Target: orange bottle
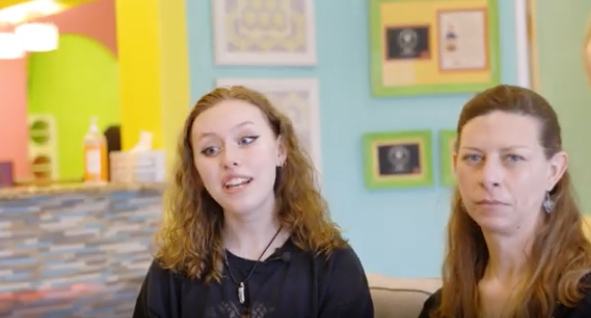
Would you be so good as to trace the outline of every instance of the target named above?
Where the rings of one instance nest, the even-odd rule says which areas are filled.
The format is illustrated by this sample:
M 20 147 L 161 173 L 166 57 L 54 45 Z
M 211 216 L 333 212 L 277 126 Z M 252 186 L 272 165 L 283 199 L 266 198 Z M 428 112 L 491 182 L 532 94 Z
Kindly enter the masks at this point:
M 88 183 L 106 183 L 108 178 L 107 155 L 107 144 L 105 136 L 100 131 L 97 124 L 97 118 L 92 116 L 90 126 L 88 131 L 84 138 L 84 181 Z

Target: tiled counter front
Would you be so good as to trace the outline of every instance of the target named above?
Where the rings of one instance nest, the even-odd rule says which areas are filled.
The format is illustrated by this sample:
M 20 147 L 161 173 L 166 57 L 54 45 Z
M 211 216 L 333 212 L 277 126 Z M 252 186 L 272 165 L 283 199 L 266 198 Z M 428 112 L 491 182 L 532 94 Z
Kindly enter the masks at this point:
M 63 193 L 18 196 L 10 198 L 0 198 L 0 317 L 130 317 L 140 285 L 151 260 L 153 236 L 161 217 L 162 188 L 139 188 L 92 191 L 67 191 Z

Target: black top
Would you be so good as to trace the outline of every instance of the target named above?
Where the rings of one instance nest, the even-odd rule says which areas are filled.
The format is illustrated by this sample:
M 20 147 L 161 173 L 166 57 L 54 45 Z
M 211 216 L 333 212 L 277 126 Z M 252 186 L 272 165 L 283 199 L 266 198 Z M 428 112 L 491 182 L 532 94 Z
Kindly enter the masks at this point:
M 591 289 L 588 289 L 581 300 L 572 308 L 561 304 L 559 304 L 554 311 L 552 318 L 587 318 L 591 317 Z M 418 318 L 429 318 L 430 313 L 438 307 L 440 302 L 441 294 L 441 289 L 435 293 L 430 296 L 425 302 L 422 310 Z
M 237 284 L 228 276 L 226 267 L 220 283 L 215 282 L 207 284 L 201 280 L 191 279 L 160 267 L 157 261 L 153 262 L 143 283 L 136 304 L 133 317 L 168 317 L 172 318 L 181 317 L 242 317 L 246 311 L 250 317 L 264 318 L 273 317 L 348 317 L 355 318 L 373 317 L 373 307 L 366 278 L 361 264 L 353 250 L 349 247 L 333 251 L 329 259 L 322 255 L 316 256 L 300 249 L 289 240 L 281 248 L 276 250 L 268 259 L 258 264 L 254 272 L 246 284 L 246 301 L 243 305 L 239 303 Z M 228 261 L 236 281 L 241 281 L 248 273 L 255 262 L 228 253 Z

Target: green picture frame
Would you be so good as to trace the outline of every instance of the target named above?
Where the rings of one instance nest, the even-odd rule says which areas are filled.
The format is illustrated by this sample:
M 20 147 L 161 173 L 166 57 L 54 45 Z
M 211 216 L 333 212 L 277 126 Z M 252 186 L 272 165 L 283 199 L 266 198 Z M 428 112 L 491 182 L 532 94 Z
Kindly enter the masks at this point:
M 431 144 L 432 132 L 427 130 L 418 131 L 384 132 L 367 133 L 363 137 L 364 169 L 364 176 L 366 187 L 370 189 L 389 188 L 407 188 L 431 186 L 433 182 L 432 153 Z
M 440 162 L 440 183 L 442 186 L 451 187 L 455 185 L 455 178 L 453 162 L 453 156 L 457 135 L 456 130 L 441 130 L 439 133 L 439 142 L 440 154 L 439 158 Z
M 497 0 L 470 0 L 466 1 L 450 0 L 370 0 L 370 60 L 372 93 L 376 96 L 415 95 L 445 93 L 463 93 L 480 91 L 500 83 L 500 62 Z M 479 45 L 474 45 L 474 35 L 482 34 L 484 39 Z

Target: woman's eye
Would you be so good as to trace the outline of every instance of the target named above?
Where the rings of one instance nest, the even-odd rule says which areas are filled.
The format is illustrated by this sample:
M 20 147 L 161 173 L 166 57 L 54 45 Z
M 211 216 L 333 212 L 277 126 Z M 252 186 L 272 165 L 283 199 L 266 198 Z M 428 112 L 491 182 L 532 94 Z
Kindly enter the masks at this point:
M 515 154 L 507 154 L 505 157 L 507 161 L 512 162 L 518 162 L 526 159 L 522 156 Z
M 470 163 L 476 163 L 480 161 L 481 157 L 481 155 L 475 154 L 465 154 L 462 158 L 463 161 Z
M 248 145 L 252 143 L 260 137 L 258 136 L 247 136 L 240 138 L 239 143 L 241 145 Z
M 220 148 L 219 147 L 215 147 L 212 146 L 208 147 L 207 147 L 201 150 L 201 153 L 206 156 L 213 156 L 219 153 Z

